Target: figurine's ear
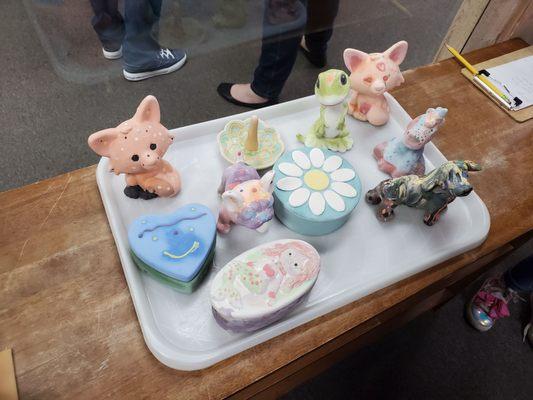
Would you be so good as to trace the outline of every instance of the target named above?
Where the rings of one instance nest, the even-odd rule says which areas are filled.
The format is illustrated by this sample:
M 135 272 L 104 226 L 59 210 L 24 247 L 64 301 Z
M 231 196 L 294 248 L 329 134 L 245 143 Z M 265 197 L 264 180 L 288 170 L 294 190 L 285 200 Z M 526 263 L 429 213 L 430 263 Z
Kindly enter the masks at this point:
M 399 41 L 384 52 L 384 55 L 390 59 L 399 66 L 402 63 L 405 58 L 408 48 L 408 43 L 405 41 Z
M 152 95 L 147 95 L 142 101 L 138 107 L 136 112 L 133 118 L 141 122 L 151 122 L 160 123 L 160 107 L 158 102 L 156 98 Z
M 101 156 L 110 157 L 110 150 L 109 152 L 110 145 L 117 137 L 119 133 L 117 128 L 109 128 L 97 132 L 90 135 L 88 139 L 88 144 L 92 150 Z
M 352 72 L 368 57 L 368 54 L 362 51 L 350 48 L 344 50 L 343 56 L 346 67 Z
M 265 192 L 271 192 L 273 189 L 271 187 L 275 172 L 272 170 L 264 174 L 262 178 L 260 180 L 260 184 Z
M 237 212 L 241 209 L 244 202 L 244 200 L 241 195 L 236 192 L 232 190 L 225 192 L 222 195 L 222 201 L 224 205 L 229 212 Z

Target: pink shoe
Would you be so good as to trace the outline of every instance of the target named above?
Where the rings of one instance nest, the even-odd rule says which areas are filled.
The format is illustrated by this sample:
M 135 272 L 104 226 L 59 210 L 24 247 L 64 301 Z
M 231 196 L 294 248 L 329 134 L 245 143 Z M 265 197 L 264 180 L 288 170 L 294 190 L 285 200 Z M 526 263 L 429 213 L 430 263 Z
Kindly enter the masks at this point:
M 504 280 L 500 277 L 493 277 L 486 280 L 467 306 L 466 311 L 467 319 L 475 329 L 482 332 L 490 330 L 497 319 L 504 318 L 510 316 L 508 305 L 509 301 L 513 300 L 518 297 L 515 292 L 507 288 Z

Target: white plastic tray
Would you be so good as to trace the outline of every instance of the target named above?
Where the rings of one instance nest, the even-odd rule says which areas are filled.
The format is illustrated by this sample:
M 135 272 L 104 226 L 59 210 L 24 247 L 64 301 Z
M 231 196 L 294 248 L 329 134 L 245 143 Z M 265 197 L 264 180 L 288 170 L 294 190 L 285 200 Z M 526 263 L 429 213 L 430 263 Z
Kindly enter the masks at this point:
M 199 289 L 191 295 L 181 294 L 151 278 L 137 269 L 130 257 L 126 231 L 132 220 L 143 214 L 167 213 L 187 203 L 199 202 L 209 207 L 216 215 L 218 207 L 217 189 L 223 169 L 228 165 L 218 153 L 216 135 L 230 119 L 242 119 L 256 114 L 280 132 L 288 150 L 301 146 L 295 139 L 296 132 L 304 133 L 318 115 L 318 104 L 313 96 L 304 98 L 256 111 L 210 121 L 173 130 L 177 137 L 165 157 L 182 173 L 183 191 L 173 199 L 135 200 L 124 197 L 123 190 L 125 185 L 124 176 L 116 176 L 108 172 L 108 159 L 102 158 L 97 169 L 97 181 L 146 344 L 156 358 L 169 367 L 182 370 L 194 370 L 204 368 L 285 332 L 293 328 L 481 244 L 489 233 L 490 219 L 487 208 L 475 192 L 450 204 L 448 211 L 434 227 L 427 227 L 422 221 L 422 211 L 403 207 L 398 209 L 394 221 L 381 224 L 375 217 L 375 209 L 361 200 L 347 223 L 338 231 L 324 237 L 306 237 L 296 234 L 275 220 L 265 235 L 240 227 L 234 227 L 230 234 L 218 237 L 214 267 Z M 261 243 L 282 238 L 299 238 L 307 241 L 316 247 L 321 256 L 321 273 L 307 301 L 290 315 L 277 323 L 251 334 L 234 334 L 219 328 L 212 315 L 208 296 L 210 283 L 215 273 L 231 259 L 248 249 Z M 371 153 L 374 146 L 384 140 L 402 133 L 410 118 L 392 96 L 388 96 L 392 119 L 383 127 L 376 128 L 348 117 L 346 121 L 355 141 L 354 148 L 343 155 L 356 169 L 361 179 L 364 193 L 387 177 L 378 170 Z M 425 149 L 427 170 L 447 160 L 431 142 Z

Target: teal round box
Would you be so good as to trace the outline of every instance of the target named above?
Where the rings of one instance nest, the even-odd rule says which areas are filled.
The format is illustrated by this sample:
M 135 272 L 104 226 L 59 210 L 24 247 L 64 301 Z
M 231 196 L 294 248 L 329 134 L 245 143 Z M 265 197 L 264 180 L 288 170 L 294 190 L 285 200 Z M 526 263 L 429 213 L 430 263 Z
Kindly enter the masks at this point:
M 285 152 L 274 166 L 275 175 L 274 180 L 274 208 L 276 217 L 288 228 L 300 234 L 314 236 L 326 235 L 340 228 L 348 219 L 359 201 L 361 194 L 361 183 L 359 177 L 350 163 L 336 153 L 325 149 L 311 148 L 306 147 Z

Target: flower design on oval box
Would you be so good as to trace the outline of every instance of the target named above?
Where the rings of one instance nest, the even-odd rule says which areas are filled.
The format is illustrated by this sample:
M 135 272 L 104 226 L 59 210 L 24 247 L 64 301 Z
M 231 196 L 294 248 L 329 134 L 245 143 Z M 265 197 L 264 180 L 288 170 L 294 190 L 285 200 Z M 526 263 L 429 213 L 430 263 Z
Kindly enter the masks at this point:
M 359 195 L 354 186 L 347 183 L 356 177 L 355 171 L 351 168 L 342 167 L 344 160 L 338 155 L 328 155 L 322 150 L 318 148 L 312 148 L 308 155 L 303 151 L 297 149 L 291 153 L 292 162 L 281 162 L 277 167 L 285 176 L 277 181 L 276 186 L 279 190 L 292 192 L 289 197 L 288 202 L 290 206 L 295 207 L 307 205 L 312 214 L 316 216 L 322 215 L 328 206 L 339 213 L 346 210 L 346 198 L 351 199 Z

